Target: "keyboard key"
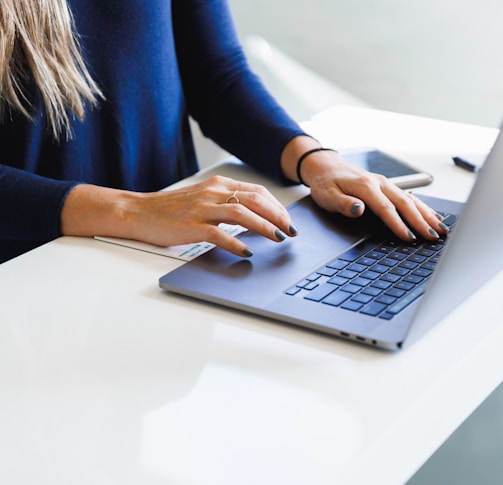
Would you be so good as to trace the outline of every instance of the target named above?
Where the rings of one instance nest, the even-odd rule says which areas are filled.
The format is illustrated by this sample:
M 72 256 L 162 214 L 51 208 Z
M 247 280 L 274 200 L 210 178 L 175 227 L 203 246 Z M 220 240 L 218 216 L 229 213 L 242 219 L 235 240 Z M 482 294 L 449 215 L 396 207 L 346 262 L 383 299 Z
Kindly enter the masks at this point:
M 430 257 L 435 254 L 435 251 L 429 249 L 423 248 L 417 251 L 418 256 L 419 255 L 426 256 L 426 257 Z
M 426 289 L 427 285 L 427 281 L 425 281 L 411 292 L 405 295 L 402 299 L 398 300 L 395 304 L 388 308 L 388 312 L 393 314 L 397 314 L 418 298 L 423 295 Z
M 398 251 L 396 251 L 386 256 L 389 258 L 401 261 L 407 258 L 407 255 Z
M 408 257 L 407 260 L 410 261 L 418 263 L 423 263 L 428 259 L 424 256 L 422 256 L 416 253 Z
M 375 299 L 376 302 L 386 304 L 384 305 L 389 305 L 395 302 L 396 302 L 397 298 L 383 294 L 385 295 L 381 295 Z
M 355 301 L 366 304 L 367 303 L 368 303 L 373 300 L 373 296 L 364 294 L 361 292 L 352 298 L 353 301 Z
M 409 272 L 409 270 L 405 268 L 401 267 L 396 267 L 390 270 L 390 274 L 394 274 L 400 276 L 404 276 L 408 274 Z
M 341 277 L 337 275 L 328 280 L 327 283 L 340 286 L 344 285 L 350 281 L 346 278 Z
M 394 316 L 395 315 L 388 312 L 385 312 L 380 315 L 379 314 L 379 318 L 387 320 L 391 320 Z
M 337 270 L 326 266 L 322 268 L 317 271 L 320 275 L 330 277 L 336 274 L 337 272 Z
M 352 294 L 358 293 L 361 289 L 361 287 L 359 286 L 354 285 L 350 283 L 348 283 L 348 284 L 342 287 L 341 290 Z
M 406 291 L 396 288 L 391 288 L 385 292 L 385 295 L 391 296 L 397 298 L 399 298 L 406 294 Z
M 372 282 L 371 286 L 374 287 L 378 288 L 382 290 L 385 290 L 392 286 L 393 285 L 389 282 L 379 280 Z
M 372 287 L 372 286 L 366 288 L 361 291 L 361 294 L 369 295 L 373 297 L 377 296 L 382 293 L 383 290 L 379 289 L 380 288 Z
M 387 254 L 393 252 L 395 249 L 395 247 L 390 246 L 383 244 L 384 245 L 380 245 L 376 246 L 375 251 L 381 252 Z
M 429 261 L 420 266 L 423 268 L 428 269 L 433 271 L 434 270 L 436 266 L 436 262 L 430 261 Z
M 413 270 L 419 266 L 419 264 L 411 261 L 406 260 L 400 263 L 399 262 L 399 267 L 404 268 L 409 270 Z
M 363 304 L 353 300 L 348 300 L 339 306 L 341 307 L 341 308 L 353 311 L 357 311 L 360 310 L 363 306 Z
M 356 277 L 358 278 L 354 278 L 351 282 L 354 286 L 355 285 L 362 287 L 368 286 L 372 281 L 373 280 L 369 280 L 362 277 Z
M 400 280 L 400 276 L 395 274 L 389 273 L 382 275 L 381 278 L 382 281 L 386 281 L 388 282 L 395 283 Z
M 429 277 L 432 273 L 433 271 L 427 269 L 421 268 L 419 268 L 412 272 L 413 275 L 423 277 Z
M 442 249 L 443 247 L 443 243 L 441 242 L 439 242 L 435 243 L 432 242 L 425 244 L 424 248 L 429 249 L 436 251 L 438 251 Z
M 373 316 L 377 316 L 380 313 L 387 308 L 387 305 L 381 303 L 373 302 L 364 307 L 360 312 L 361 313 Z
M 377 260 L 372 258 L 366 257 L 362 257 L 357 260 L 357 264 L 358 263 L 365 266 L 371 266 L 377 262 Z
M 416 248 L 415 247 L 407 246 L 398 247 L 396 251 L 402 253 L 406 255 L 409 254 L 413 254 L 416 250 Z
M 322 300 L 331 293 L 335 291 L 337 287 L 333 285 L 327 283 L 319 286 L 303 297 L 309 300 L 318 302 Z
M 322 304 L 323 303 L 334 306 L 338 306 L 345 301 L 351 297 L 351 294 L 346 292 L 340 291 L 335 291 L 322 300 Z
M 344 269 L 349 263 L 347 261 L 343 261 L 339 259 L 336 259 L 325 266 L 338 270 Z
M 311 281 L 307 279 L 305 279 L 295 285 L 298 286 L 300 288 L 305 288 L 303 287 L 311 283 Z
M 386 256 L 386 253 L 377 251 L 371 251 L 365 255 L 369 258 L 373 259 L 378 260 Z
M 415 275 L 407 275 L 409 276 L 405 277 L 403 281 L 409 282 L 414 284 L 418 284 L 422 282 L 424 279 L 425 278 Z
M 352 271 L 346 269 L 341 271 L 338 274 L 338 276 L 349 279 L 351 279 L 357 276 L 358 274 L 358 272 Z
M 409 291 L 416 286 L 412 283 L 404 281 L 399 281 L 395 286 L 395 287 L 403 290 Z
M 389 270 L 389 266 L 385 266 L 380 264 L 376 264 L 372 266 L 369 269 L 372 271 L 380 273 L 384 273 L 388 271 Z
M 361 276 L 367 279 L 374 280 L 380 277 L 382 275 L 379 273 L 375 272 L 368 270 L 370 271 L 367 271 L 363 272 Z
M 356 263 L 352 263 L 347 268 L 347 270 L 354 271 L 355 271 L 358 273 L 360 273 L 366 270 L 367 268 L 367 266 L 360 264 Z

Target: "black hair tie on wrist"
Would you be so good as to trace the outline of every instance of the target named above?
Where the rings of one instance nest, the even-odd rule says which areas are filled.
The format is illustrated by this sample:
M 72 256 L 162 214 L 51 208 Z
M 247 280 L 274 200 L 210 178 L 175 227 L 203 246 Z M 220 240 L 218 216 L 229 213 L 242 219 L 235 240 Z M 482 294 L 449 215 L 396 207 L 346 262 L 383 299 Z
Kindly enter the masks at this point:
M 297 162 L 296 169 L 297 178 L 299 179 L 300 183 L 301 183 L 307 187 L 309 187 L 309 186 L 303 179 L 301 175 L 301 167 L 303 162 L 307 157 L 313 153 L 321 151 L 329 151 L 336 152 L 337 154 L 337 150 L 331 148 L 319 147 L 307 151 L 303 154 L 300 157 Z

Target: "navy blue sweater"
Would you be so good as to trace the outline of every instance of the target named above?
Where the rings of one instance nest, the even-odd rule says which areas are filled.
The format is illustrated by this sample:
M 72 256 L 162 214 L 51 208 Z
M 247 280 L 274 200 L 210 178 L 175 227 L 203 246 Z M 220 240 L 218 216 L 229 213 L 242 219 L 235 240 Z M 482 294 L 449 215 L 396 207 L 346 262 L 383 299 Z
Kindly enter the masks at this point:
M 279 160 L 281 151 L 289 140 L 303 132 L 265 90 L 258 78 L 250 71 L 235 32 L 226 0 L 68 0 L 74 15 L 84 57 L 92 76 L 102 89 L 106 98 L 99 107 L 88 111 L 84 122 L 74 121 L 72 140 L 53 141 L 48 130 L 43 104 L 33 92 L 34 120 L 30 121 L 12 111 L 0 124 L 0 262 L 59 236 L 60 212 L 66 196 L 76 183 L 88 183 L 137 191 L 155 191 L 195 172 L 198 168 L 188 122 L 188 114 L 198 121 L 204 133 L 230 152 L 273 177 L 280 178 Z

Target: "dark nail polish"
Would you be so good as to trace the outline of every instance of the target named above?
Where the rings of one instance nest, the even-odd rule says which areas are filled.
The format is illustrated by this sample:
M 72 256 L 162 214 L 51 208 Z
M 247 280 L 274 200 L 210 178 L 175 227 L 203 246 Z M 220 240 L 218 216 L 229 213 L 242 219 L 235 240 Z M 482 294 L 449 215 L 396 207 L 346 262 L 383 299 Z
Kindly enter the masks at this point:
M 438 226 L 441 230 L 448 231 L 449 231 L 449 227 L 445 224 L 441 222 L 438 225 Z
M 292 234 L 296 234 L 298 233 L 298 229 L 297 228 L 294 224 L 290 224 L 289 229 L 290 233 Z
M 246 247 L 243 251 L 243 255 L 246 257 L 250 257 L 253 256 L 253 251 L 251 249 L 247 248 Z
M 409 237 L 411 240 L 415 240 L 417 239 L 415 235 L 412 231 L 409 230 L 408 233 Z
M 278 240 L 282 241 L 286 239 L 287 235 L 280 230 L 278 229 L 275 230 L 275 235 Z
M 354 204 L 351 208 L 350 210 L 351 214 L 356 215 L 359 211 L 361 207 L 361 204 Z
M 432 228 L 428 228 L 430 229 L 428 230 L 430 234 L 431 235 L 436 238 L 440 238 L 439 234 L 433 229 Z
M 444 219 L 444 216 L 441 214 L 437 212 L 435 212 L 436 217 L 441 221 Z

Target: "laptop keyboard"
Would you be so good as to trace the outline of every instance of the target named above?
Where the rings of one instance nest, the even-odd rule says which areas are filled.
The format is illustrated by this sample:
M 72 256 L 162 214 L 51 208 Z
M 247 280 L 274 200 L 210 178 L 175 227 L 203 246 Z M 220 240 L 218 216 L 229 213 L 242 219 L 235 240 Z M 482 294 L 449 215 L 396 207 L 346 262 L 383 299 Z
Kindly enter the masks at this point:
M 437 241 L 420 241 L 408 243 L 395 239 L 384 241 L 367 240 L 360 243 L 308 276 L 286 291 L 287 295 L 298 297 L 355 312 L 390 320 L 425 292 L 429 278 L 433 272 L 445 243 L 445 238 Z M 444 224 L 451 226 L 455 223 L 456 216 L 444 214 Z

